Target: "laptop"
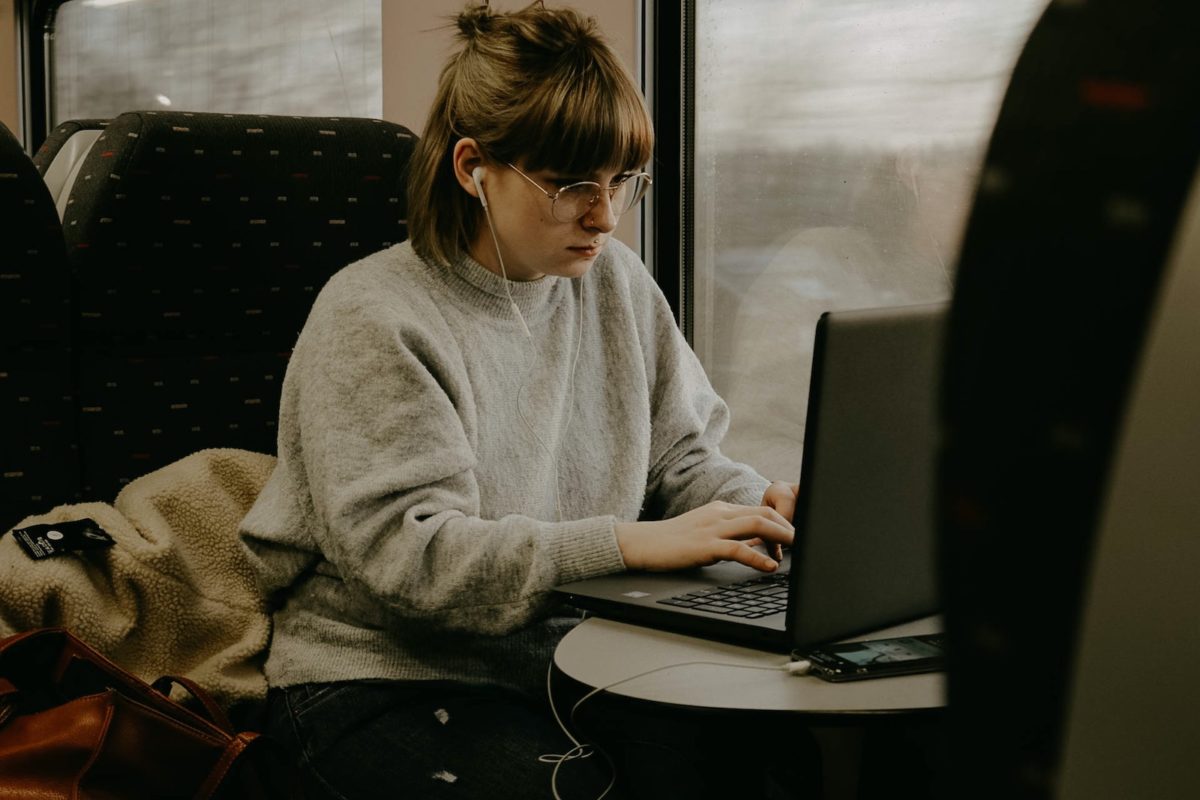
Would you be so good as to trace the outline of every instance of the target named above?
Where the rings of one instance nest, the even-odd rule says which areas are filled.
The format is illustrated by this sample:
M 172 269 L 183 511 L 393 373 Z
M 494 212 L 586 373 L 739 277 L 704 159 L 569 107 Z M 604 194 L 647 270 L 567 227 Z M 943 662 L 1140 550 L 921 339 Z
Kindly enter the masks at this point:
M 946 303 L 823 313 L 816 326 L 798 500 L 793 521 L 797 533 L 777 572 L 768 575 L 735 562 L 671 573 L 628 572 L 563 584 L 554 590 L 570 604 L 603 617 L 783 653 L 841 639 L 936 613 L 939 609 L 936 581 L 934 501 L 938 386 Z

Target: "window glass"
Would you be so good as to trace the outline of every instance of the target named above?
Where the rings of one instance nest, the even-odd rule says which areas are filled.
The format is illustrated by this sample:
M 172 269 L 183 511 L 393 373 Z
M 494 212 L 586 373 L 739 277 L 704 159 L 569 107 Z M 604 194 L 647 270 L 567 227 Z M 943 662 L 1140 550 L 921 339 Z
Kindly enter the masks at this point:
M 988 140 L 1016 59 L 1048 0 L 696 0 L 695 250 L 693 301 L 694 347 L 735 417 L 724 449 L 732 457 L 748 461 L 772 478 L 795 480 L 799 474 L 814 325 L 822 311 L 930 302 L 949 298 L 959 244 Z
M 53 121 L 93 117 L 108 118 L 129 110 L 162 109 L 224 112 L 381 117 L 382 93 L 380 0 L 71 0 L 59 8 L 53 52 Z

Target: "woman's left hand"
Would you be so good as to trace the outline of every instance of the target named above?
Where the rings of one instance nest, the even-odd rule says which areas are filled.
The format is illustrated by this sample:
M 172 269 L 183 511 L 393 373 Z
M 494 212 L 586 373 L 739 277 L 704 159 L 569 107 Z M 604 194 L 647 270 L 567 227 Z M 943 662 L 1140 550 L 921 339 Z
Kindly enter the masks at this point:
M 790 484 L 782 481 L 773 481 L 764 492 L 761 505 L 774 509 L 788 521 L 792 523 L 799 490 L 798 482 Z M 767 552 L 777 561 L 782 560 L 782 548 L 780 544 L 767 545 Z

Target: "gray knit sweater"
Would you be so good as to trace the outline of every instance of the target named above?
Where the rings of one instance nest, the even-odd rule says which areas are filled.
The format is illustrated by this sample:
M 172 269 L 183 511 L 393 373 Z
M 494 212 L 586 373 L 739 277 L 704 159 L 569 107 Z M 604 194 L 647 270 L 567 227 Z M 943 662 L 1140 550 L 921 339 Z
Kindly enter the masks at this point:
M 242 525 L 244 538 L 276 609 L 266 674 L 273 686 L 369 678 L 465 680 L 537 691 L 556 643 L 579 617 L 555 602 L 548 591 L 559 583 L 623 570 L 613 524 L 638 519 L 644 506 L 670 517 L 715 499 L 758 505 L 768 482 L 751 469 L 723 457 L 718 449 L 729 415 L 677 328 L 665 299 L 633 252 L 613 239 L 583 279 L 545 278 L 508 284 L 534 338 L 528 340 L 509 303 L 502 279 L 468 258 L 448 269 L 423 262 L 406 242 L 344 268 L 321 290 L 296 346 L 283 383 L 276 469 Z

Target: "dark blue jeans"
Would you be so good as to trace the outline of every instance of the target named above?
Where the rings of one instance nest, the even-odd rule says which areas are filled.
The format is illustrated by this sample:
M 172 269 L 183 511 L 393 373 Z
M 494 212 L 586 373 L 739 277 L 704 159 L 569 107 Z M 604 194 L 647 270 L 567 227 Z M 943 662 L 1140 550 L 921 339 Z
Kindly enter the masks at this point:
M 564 754 L 573 746 L 554 721 L 547 708 L 518 693 L 498 688 L 443 681 L 361 681 L 297 686 L 270 692 L 267 726 L 307 776 L 313 799 L 362 800 L 381 798 L 511 799 L 551 798 L 550 782 L 554 766 L 538 760 L 543 754 Z M 602 792 L 610 777 L 601 757 L 566 762 L 560 769 L 559 787 L 564 798 L 595 798 Z
M 554 764 L 541 762 L 538 756 L 567 753 L 573 746 L 552 718 L 547 702 L 504 689 L 443 681 L 362 681 L 305 685 L 270 691 L 266 726 L 306 776 L 312 800 L 374 800 L 378 798 L 529 800 L 553 797 L 550 787 Z M 577 739 L 598 743 L 616 767 L 616 785 L 604 800 L 652 798 L 740 798 L 814 796 L 805 791 L 766 789 L 772 765 L 819 787 L 821 767 L 807 730 L 778 731 L 760 721 L 747 732 L 728 714 L 691 714 L 675 709 L 597 697 L 581 710 L 582 730 L 572 729 Z M 561 764 L 557 786 L 562 800 L 595 800 L 615 776 L 605 755 L 597 754 Z M 564 679 L 556 682 L 555 703 L 563 720 L 586 688 Z

